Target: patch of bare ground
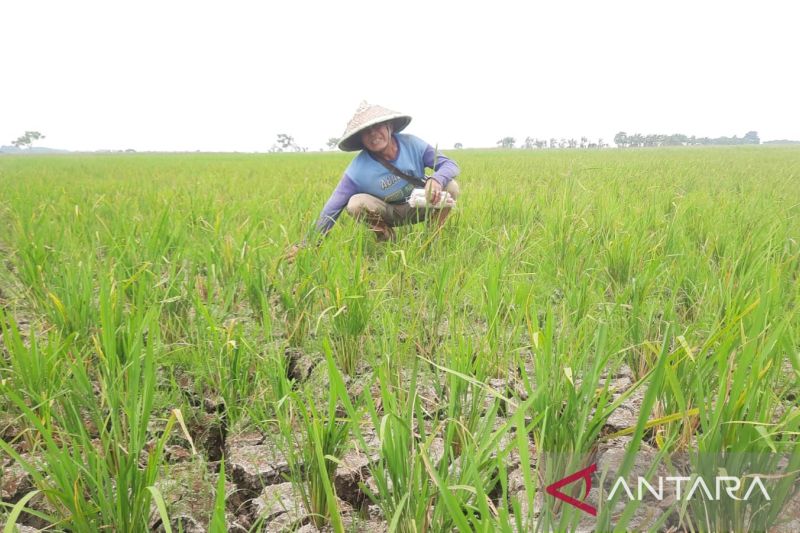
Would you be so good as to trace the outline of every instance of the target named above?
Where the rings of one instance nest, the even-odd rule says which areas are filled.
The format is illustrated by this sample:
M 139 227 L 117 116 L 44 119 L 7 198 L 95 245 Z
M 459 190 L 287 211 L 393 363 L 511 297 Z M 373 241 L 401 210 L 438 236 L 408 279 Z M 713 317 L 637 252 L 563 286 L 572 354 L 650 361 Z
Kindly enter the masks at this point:
M 609 434 L 635 425 L 640 413 L 645 391 L 645 387 L 639 387 L 628 396 L 609 416 L 606 421 L 603 430 L 603 434 Z M 622 365 L 613 375 L 606 375 L 600 379 L 599 386 L 605 386 L 608 381 L 608 388 L 612 395 L 612 402 L 617 401 L 620 396 L 625 393 L 632 387 L 635 380 L 632 370 L 626 365 Z
M 800 530 L 800 491 L 796 491 L 794 495 L 785 505 L 777 522 L 772 530 L 775 533 L 795 533 Z
M 0 460 L 0 500 L 6 503 L 15 503 L 34 488 L 32 476 L 21 464 L 9 457 L 3 456 Z M 43 466 L 41 459 L 38 455 L 24 454 L 20 457 L 26 462 L 34 466 L 39 470 L 43 470 Z
M 171 528 L 175 531 L 183 531 L 189 533 L 199 533 L 208 531 L 216 496 L 218 474 L 209 472 L 213 467 L 205 462 L 202 457 L 195 456 L 194 459 L 178 463 L 167 467 L 156 483 L 165 500 L 169 513 Z M 225 495 L 227 503 L 226 516 L 226 530 L 241 533 L 248 531 L 250 524 L 248 513 L 237 514 L 234 505 L 237 501 L 237 486 L 226 479 L 225 488 Z M 155 531 L 165 531 L 164 525 L 154 503 L 151 508 L 151 517 L 150 530 Z
M 255 432 L 234 436 L 228 438 L 226 460 L 231 478 L 241 490 L 254 496 L 258 494 L 268 485 L 274 485 L 284 481 L 285 477 L 289 472 L 289 463 L 285 458 L 282 449 L 273 441 L 264 437 L 259 433 Z
M 312 372 L 325 359 L 319 354 L 308 354 L 296 347 L 287 347 L 284 352 L 287 362 L 288 377 L 300 382 L 308 380 Z
M 222 459 L 227 435 L 227 429 L 224 417 L 216 414 L 195 411 L 190 415 L 186 421 L 188 430 L 197 449 L 201 451 L 209 462 L 215 462 Z
M 0 459 L 0 501 L 5 504 L 12 505 L 16 503 L 35 488 L 33 476 L 21 464 L 9 457 L 2 455 Z M 49 515 L 56 515 L 56 510 L 43 494 L 39 493 L 29 500 L 26 506 L 31 509 Z M 45 521 L 31 514 L 24 513 L 19 517 L 18 526 L 21 532 L 25 526 L 37 530 L 49 526 Z M 41 456 L 34 453 L 25 453 L 21 455 L 21 459 L 34 468 L 41 474 L 46 475 L 46 466 Z
M 228 498 L 228 510 L 243 525 L 260 524 L 267 531 L 289 531 L 311 527 L 310 520 L 294 485 L 288 481 L 289 465 L 284 456 L 284 450 L 274 442 L 271 437 L 254 430 L 247 430 L 229 436 L 226 442 L 226 469 L 229 478 L 235 485 L 235 490 Z M 366 496 L 360 485 L 368 480 L 370 464 L 377 458 L 377 449 L 379 445 L 374 437 L 366 436 L 367 452 L 354 446 L 345 453 L 335 471 L 334 485 L 343 515 L 353 522 L 359 521 L 355 510 L 364 508 L 367 502 Z M 371 528 L 363 531 L 383 531 L 373 519 Z M 363 524 L 369 524 L 370 520 L 362 519 Z

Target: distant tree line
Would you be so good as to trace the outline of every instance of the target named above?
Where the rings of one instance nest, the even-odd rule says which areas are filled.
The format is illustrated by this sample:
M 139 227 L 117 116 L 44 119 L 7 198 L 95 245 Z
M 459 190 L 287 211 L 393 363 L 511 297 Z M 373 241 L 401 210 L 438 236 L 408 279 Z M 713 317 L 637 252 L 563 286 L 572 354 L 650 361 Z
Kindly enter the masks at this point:
M 795 140 L 783 139 L 777 139 L 779 140 L 774 140 L 766 141 L 762 144 L 784 145 L 796 145 L 800 144 L 800 141 Z
M 749 131 L 742 137 L 720 137 L 716 138 L 689 136 L 682 134 L 653 134 L 643 135 L 639 133 L 628 135 L 625 131 L 620 131 L 614 137 L 613 141 L 619 148 L 638 147 L 682 146 L 733 145 L 761 144 L 757 131 Z M 609 144 L 605 142 L 603 138 L 599 138 L 595 141 L 585 136 L 578 138 L 536 138 L 527 136 L 518 148 L 530 150 L 539 149 L 595 149 L 608 148 Z M 292 148 L 296 151 L 306 151 L 296 146 L 292 137 L 281 133 L 278 137 L 278 143 L 274 145 L 271 151 L 281 151 Z M 498 147 L 506 149 L 516 148 L 517 144 L 516 138 L 509 136 L 500 138 L 496 143 Z M 326 144 L 329 149 L 335 149 L 339 139 L 331 136 Z M 464 145 L 460 142 L 455 142 L 454 149 L 462 149 Z M 772 142 L 791 143 L 796 141 L 768 141 Z
M 757 131 L 750 131 L 740 138 L 736 136 L 730 137 L 722 137 L 716 138 L 689 136 L 682 134 L 674 134 L 670 135 L 658 134 L 653 134 L 643 135 L 638 133 L 630 135 L 623 131 L 616 133 L 614 138 L 614 142 L 619 148 L 637 147 L 680 146 L 730 145 L 757 144 L 761 144 Z
M 601 138 L 594 142 L 584 136 L 579 139 L 571 138 L 558 138 L 542 139 L 535 138 L 528 136 L 524 141 L 520 148 L 529 150 L 536 149 L 552 149 L 575 148 L 603 148 L 609 146 Z M 513 137 L 504 137 L 496 142 L 499 147 L 508 149 L 516 147 L 516 139 Z
M 614 142 L 620 148 L 637 147 L 682 146 L 731 145 L 761 144 L 757 131 L 749 131 L 742 137 L 720 137 L 716 138 L 689 136 L 682 134 L 653 134 L 643 135 L 639 133 L 629 135 L 625 132 L 620 132 L 615 135 Z M 609 146 L 601 137 L 595 142 L 584 136 L 578 139 L 574 138 L 557 138 L 541 139 L 527 136 L 519 148 L 528 149 L 544 149 L 605 148 Z M 506 149 L 515 148 L 517 142 L 514 137 L 507 136 L 500 139 L 495 143 L 500 147 Z M 461 143 L 456 143 L 456 148 L 461 148 Z

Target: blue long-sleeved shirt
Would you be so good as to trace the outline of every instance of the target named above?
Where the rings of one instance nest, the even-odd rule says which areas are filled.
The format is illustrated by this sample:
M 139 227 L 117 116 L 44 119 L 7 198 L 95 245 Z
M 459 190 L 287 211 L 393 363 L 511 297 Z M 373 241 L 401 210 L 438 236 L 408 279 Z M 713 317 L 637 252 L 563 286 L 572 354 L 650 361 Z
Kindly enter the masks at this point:
M 316 230 L 324 234 L 331 229 L 352 196 L 361 193 L 369 194 L 390 203 L 401 203 L 409 197 L 414 185 L 393 174 L 371 156 L 366 150 L 362 150 L 351 162 L 323 209 L 316 223 Z M 406 174 L 423 179 L 425 168 L 432 168 L 435 172 L 431 177 L 444 187 L 459 174 L 460 170 L 456 163 L 441 153 L 437 154 L 433 148 L 423 140 L 408 134 L 393 134 L 398 146 L 398 154 L 395 160 L 389 162 Z

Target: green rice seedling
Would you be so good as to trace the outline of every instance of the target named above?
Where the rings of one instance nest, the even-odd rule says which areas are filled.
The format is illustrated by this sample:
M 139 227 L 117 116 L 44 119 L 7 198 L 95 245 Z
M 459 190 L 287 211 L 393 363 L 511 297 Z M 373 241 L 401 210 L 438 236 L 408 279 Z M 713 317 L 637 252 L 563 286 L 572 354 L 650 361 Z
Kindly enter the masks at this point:
M 511 449 L 509 444 L 502 444 L 513 425 L 511 420 L 504 421 L 496 417 L 500 400 L 498 399 L 482 418 L 480 423 L 469 429 L 456 419 L 447 419 L 443 430 L 446 457 L 450 455 L 449 450 L 453 450 L 449 436 L 458 433 L 451 430 L 451 426 L 458 426 L 460 434 L 458 448 L 458 457 L 439 465 L 439 469 L 429 469 L 429 474 L 439 490 L 433 515 L 433 530 L 441 530 L 436 522 L 441 521 L 441 528 L 447 528 L 456 525 L 451 513 L 454 506 L 446 502 L 444 498 L 451 498 L 458 501 L 458 508 L 475 530 L 492 530 L 496 528 L 494 504 L 490 496 L 497 489 L 505 457 Z M 436 478 L 441 471 L 443 484 L 436 484 Z M 429 455 L 423 455 L 424 462 Z
M 237 283 L 227 283 L 216 264 L 211 263 L 208 267 L 199 269 L 198 273 L 195 277 L 195 289 L 207 305 L 211 305 L 223 312 L 232 312 L 237 301 L 239 291 L 239 287 Z
M 162 525 L 164 529 L 165 533 L 172 533 L 171 521 L 167 509 L 167 505 L 162 493 L 157 486 L 154 485 L 147 488 L 151 494 Z
M 650 414 L 662 389 L 670 358 L 669 349 L 672 343 L 671 332 L 668 331 L 662 344 L 661 350 L 655 366 L 639 382 L 639 386 L 647 380 L 648 388 L 643 397 L 641 409 L 634 428 L 631 442 L 626 448 L 626 453 L 621 464 L 616 469 L 616 476 L 626 477 L 630 472 L 636 459 L 636 455 L 641 445 Z M 596 523 L 599 530 L 625 529 L 631 519 L 643 502 L 633 499 L 628 502 L 615 524 L 611 524 L 611 518 L 621 493 L 617 491 L 612 497 L 604 500 L 599 510 Z M 652 473 L 659 462 L 663 460 L 667 450 L 663 448 L 652 461 L 652 465 L 648 473 Z M 650 524 L 646 527 L 660 528 L 668 517 L 669 513 L 663 513 L 660 519 L 661 523 Z M 614 402 L 606 413 L 608 414 L 621 403 L 625 395 L 623 395 Z
M 518 270 L 521 258 L 528 253 L 526 246 L 528 235 L 526 229 L 519 232 L 505 231 L 496 245 L 498 249 L 495 259 L 488 261 L 480 281 L 483 294 L 483 312 L 486 322 L 486 336 L 487 350 L 494 358 L 493 374 L 501 378 L 508 373 L 508 353 L 514 345 L 524 320 L 524 311 L 532 290 L 532 286 L 521 280 L 529 276 L 529 272 Z
M 484 313 L 487 325 L 487 332 L 486 336 L 489 353 L 494 354 L 497 359 L 495 363 L 499 369 L 499 356 L 502 352 L 501 339 L 506 297 L 505 282 L 503 277 L 508 265 L 508 256 L 503 256 L 499 260 L 489 262 L 486 267 L 483 286 L 484 296 Z
M 381 444 L 378 461 L 369 468 L 375 488 L 361 486 L 369 498 L 380 508 L 383 515 L 395 532 L 430 531 L 430 514 L 435 496 L 421 455 L 431 444 L 433 436 L 427 438 L 424 434 L 424 421 L 416 390 L 418 364 L 414 363 L 410 378 L 407 397 L 399 402 L 384 380 L 380 379 L 382 415 L 370 394 L 364 394 L 365 406 Z M 419 436 L 415 435 L 415 427 L 420 431 Z
M 658 262 L 650 261 L 631 277 L 626 286 L 620 290 L 617 298 L 622 315 L 622 319 L 627 325 L 627 331 L 626 340 L 630 347 L 625 353 L 625 361 L 637 377 L 644 375 L 655 363 L 648 358 L 650 354 L 648 347 L 654 344 L 658 345 L 661 339 L 659 335 L 665 333 L 657 329 L 653 331 L 653 325 L 659 320 L 659 316 L 663 317 L 663 312 L 660 308 L 651 306 L 648 300 L 658 275 Z
M 465 428 L 462 420 L 451 416 L 429 432 L 425 429 L 427 420 L 415 388 L 419 365 L 415 364 L 408 387 L 409 393 L 404 400 L 399 401 L 385 385 L 386 380 L 379 379 L 382 391 L 382 416 L 369 394 L 364 394 L 368 412 L 378 428 L 381 447 L 377 463 L 371 467 L 375 486 L 363 490 L 379 505 L 391 528 L 400 531 L 432 531 L 447 530 L 454 527 L 469 528 L 470 522 L 484 524 L 477 530 L 492 530 L 492 518 L 486 493 L 497 484 L 497 457 L 492 457 L 502 436 L 508 428 L 494 429 L 496 406 L 487 413 L 480 427 Z M 447 403 L 447 412 L 455 414 L 458 410 L 456 404 L 464 397 L 451 395 Z M 459 450 L 455 451 L 453 435 L 460 435 Z M 434 443 L 441 442 L 443 452 L 434 451 Z M 457 371 L 446 369 L 453 378 L 459 379 Z M 471 378 L 464 376 L 472 384 L 478 383 Z
M 294 264 L 282 273 L 283 277 L 279 282 L 276 288 L 285 313 L 284 318 L 284 327 L 286 334 L 286 342 L 290 345 L 302 345 L 308 330 L 315 303 L 315 293 L 317 286 L 314 282 L 314 258 L 309 250 L 302 250 L 297 255 Z
M 269 259 L 257 250 L 251 255 L 250 260 L 244 263 L 240 275 L 249 304 L 256 317 L 271 324 L 270 303 L 269 299 L 274 289 L 273 285 L 279 262 L 274 260 L 271 267 L 264 267 L 269 264 Z
M 296 393 L 296 381 L 289 377 L 288 363 L 283 351 L 276 347 L 261 356 L 257 361 L 254 378 L 254 389 L 251 393 L 247 405 L 243 407 L 246 417 L 266 434 L 273 434 L 277 430 L 283 441 L 288 447 L 286 451 L 294 456 L 298 451 L 291 446 L 292 442 L 288 437 L 292 432 L 292 428 L 296 428 L 298 423 L 298 416 L 291 396 Z
M 369 345 L 365 351 L 381 355 L 374 367 L 381 366 L 385 368 L 386 377 L 392 376 L 392 380 L 400 374 L 407 365 L 407 362 L 412 360 L 414 351 L 413 340 L 408 337 L 409 333 L 405 322 L 397 319 L 396 312 L 381 312 L 377 307 L 372 313 L 371 324 L 375 334 L 368 336 Z M 397 382 L 392 383 L 399 386 Z
M 606 270 L 609 278 L 615 288 L 619 288 L 625 285 L 633 275 L 636 267 L 637 260 L 635 238 L 629 234 L 619 233 L 612 234 L 606 246 Z
M 461 339 L 456 348 L 446 358 L 451 366 L 437 368 L 442 378 L 435 380 L 445 382 L 446 386 L 440 396 L 446 403 L 446 419 L 449 423 L 445 426 L 444 435 L 445 450 L 452 450 L 454 458 L 460 456 L 465 444 L 478 430 L 480 426 L 492 425 L 496 414 L 497 400 L 488 402 L 493 406 L 486 414 L 487 395 L 485 382 L 492 368 L 491 358 L 476 350 L 468 340 Z M 505 391 L 492 391 L 501 394 Z M 463 376 L 471 378 L 468 382 Z
M 312 522 L 318 527 L 331 523 L 335 530 L 342 530 L 339 506 L 333 486 L 333 474 L 338 463 L 337 459 L 342 456 L 348 444 L 349 432 L 349 422 L 336 419 L 335 401 L 330 402 L 327 417 L 322 418 L 310 398 L 306 398 L 308 409 L 297 408 L 307 431 L 308 446 L 313 446 L 313 454 L 305 454 L 306 473 L 308 481 L 308 491 L 305 505 L 311 517 Z
M 433 509 L 430 528 L 434 531 L 456 529 L 462 531 L 472 530 L 470 523 L 470 517 L 472 510 L 466 506 L 465 499 L 470 499 L 474 487 L 467 485 L 449 485 L 446 478 L 442 477 L 435 469 L 431 468 L 424 450 L 420 457 L 428 469 L 428 473 L 434 485 L 438 491 L 436 500 L 442 503 Z M 488 509 L 485 503 L 485 496 L 480 489 L 475 489 L 476 495 L 484 512 L 477 515 L 479 520 L 488 515 Z M 468 496 L 464 497 L 465 492 Z
M 193 311 L 190 284 L 191 277 L 188 263 L 183 261 L 165 263 L 160 273 L 153 272 L 152 289 L 153 302 L 159 304 L 161 311 L 162 332 L 166 343 L 176 342 L 182 339 L 190 316 Z
M 112 290 L 100 293 L 101 333 L 95 338 L 96 354 L 77 357 L 71 363 L 63 393 L 55 399 L 51 417 L 47 426 L 27 405 L 25 399 L 4 384 L 2 390 L 40 436 L 42 443 L 42 459 L 47 466 L 45 475 L 33 464 L 25 460 L 6 442 L 0 440 L 0 447 L 29 472 L 38 488 L 62 516 L 53 518 L 59 526 L 75 531 L 96 531 L 110 526 L 122 531 L 137 531 L 148 526 L 150 513 L 150 488 L 157 477 L 163 449 L 175 419 L 168 420 L 160 438 L 151 441 L 148 425 L 151 420 L 155 395 L 155 346 L 159 345 L 155 310 L 130 315 L 123 332 L 108 311 L 113 299 Z M 124 334 L 123 351 L 118 350 L 117 334 Z
M 450 303 L 455 299 L 454 288 L 458 286 L 455 282 L 456 275 L 454 271 L 456 266 L 453 262 L 445 261 L 439 265 L 439 271 L 432 277 L 433 287 L 431 298 L 432 306 L 432 316 L 426 320 L 426 332 L 427 343 L 438 343 L 438 331 Z
M 46 205 L 36 207 L 31 203 L 14 206 L 16 210 L 11 212 L 9 216 L 11 222 L 8 227 L 11 231 L 9 237 L 13 237 L 12 241 L 17 275 L 30 291 L 37 302 L 44 302 L 46 298 L 45 280 L 50 271 L 51 265 L 57 261 L 57 250 L 55 246 L 59 241 L 63 229 L 59 228 L 48 222 L 48 217 L 44 216 L 47 211 Z
M 424 292 L 420 296 L 425 296 L 430 303 L 431 313 L 427 318 L 429 328 L 436 328 L 449 312 L 461 299 L 467 272 L 459 261 L 449 260 L 447 254 L 458 254 L 459 250 L 455 243 L 466 246 L 470 243 L 465 243 L 452 236 L 440 244 L 435 251 L 430 253 L 430 258 L 412 252 L 409 257 L 414 270 L 410 272 L 414 278 L 419 279 L 419 276 L 413 276 L 415 271 L 425 275 L 427 279 L 424 288 Z M 436 329 L 431 329 L 429 336 L 435 339 L 436 335 Z M 403 249 L 397 252 L 405 255 Z
M 0 331 L 7 358 L 0 358 L 1 378 L 11 390 L 17 390 L 26 400 L 26 404 L 47 427 L 50 423 L 51 413 L 56 397 L 63 393 L 64 375 L 67 366 L 66 362 L 76 336 L 75 334 L 62 339 L 58 333 L 50 332 L 44 342 L 38 341 L 36 335 L 31 336 L 27 344 L 23 340 L 14 318 L 6 314 L 0 306 Z M 30 438 L 37 438 L 34 433 Z
M 331 336 L 335 355 L 340 367 L 346 374 L 351 375 L 355 374 L 356 367 L 362 353 L 363 337 L 369 323 L 372 311 L 365 268 L 362 262 L 361 253 L 357 253 L 354 262 L 348 267 L 348 271 L 341 273 L 341 277 L 335 278 L 338 282 L 336 286 L 330 288 L 334 311 L 331 319 L 332 323 Z
M 158 211 L 148 218 L 146 224 L 135 225 L 130 243 L 135 245 L 135 249 L 131 249 L 132 254 L 130 264 L 135 265 L 145 263 L 157 264 L 165 259 L 169 261 L 179 260 L 180 256 L 182 243 L 186 241 L 185 232 L 184 214 L 176 209 L 166 201 L 160 205 L 154 206 Z
M 237 320 L 231 320 L 225 325 L 221 324 L 213 309 L 203 303 L 199 297 L 195 296 L 194 307 L 198 314 L 195 326 L 192 352 L 197 360 L 202 361 L 205 371 L 204 376 L 211 394 L 221 396 L 224 402 L 225 412 L 225 422 L 232 425 L 241 417 L 246 398 L 250 397 L 255 389 L 254 374 L 254 348 L 242 333 L 242 326 Z
M 149 513 L 149 494 L 144 490 L 154 483 L 161 460 L 161 452 L 173 421 L 169 421 L 161 439 L 154 445 L 150 441 L 149 423 L 153 414 L 156 391 L 155 366 L 155 350 L 160 340 L 155 309 L 138 309 L 123 317 L 116 316 L 112 309 L 119 304 L 114 288 L 105 289 L 101 286 L 100 302 L 101 316 L 100 333 L 95 342 L 98 359 L 96 376 L 85 371 L 85 365 L 74 371 L 76 379 L 75 393 L 80 395 L 73 408 L 70 423 L 73 427 L 79 424 L 80 413 L 86 413 L 98 431 L 105 462 L 93 458 L 82 443 L 89 464 L 98 470 L 97 481 L 106 484 L 106 494 L 113 495 L 114 500 L 101 502 L 100 507 L 107 516 L 114 512 L 129 512 L 129 518 L 118 517 L 117 527 L 136 529 Z M 91 393 L 94 379 L 98 379 L 100 391 L 100 404 Z M 143 471 L 140 466 L 142 453 L 148 457 L 147 468 Z M 81 438 L 87 438 L 85 430 Z M 110 490 L 112 482 L 116 490 Z
M 397 521 L 407 525 L 406 529 L 415 530 L 420 524 L 432 531 L 469 528 L 478 531 L 496 531 L 499 527 L 495 506 L 490 496 L 498 488 L 505 458 L 511 450 L 510 444 L 502 444 L 513 425 L 513 420 L 503 421 L 497 417 L 501 401 L 511 405 L 507 410 L 525 412 L 531 406 L 529 402 L 520 407 L 514 402 L 473 377 L 451 368 L 442 367 L 428 361 L 450 378 L 463 381 L 466 387 L 450 385 L 450 389 L 464 390 L 478 400 L 470 402 L 465 395 L 449 394 L 444 411 L 449 415 L 428 432 L 425 428 L 425 416 L 418 398 L 415 406 L 414 419 L 398 427 L 416 427 L 417 435 L 412 435 L 411 443 L 416 442 L 415 452 L 410 459 L 421 463 L 412 467 L 407 466 L 406 472 L 419 473 L 422 477 L 417 481 L 431 491 L 427 500 L 413 500 L 410 494 L 407 501 L 420 510 L 411 515 L 418 518 L 409 521 L 409 515 L 404 518 L 395 511 Z M 496 399 L 485 411 L 483 399 L 487 393 Z M 442 452 L 434 451 L 434 442 L 441 442 Z M 403 463 L 397 463 L 390 472 L 397 469 Z M 464 402 L 468 407 L 459 407 Z
M 534 296 L 533 272 L 524 271 L 518 272 L 510 290 L 508 310 L 505 315 L 506 331 L 506 337 L 504 355 L 505 362 L 502 369 L 507 377 L 509 371 L 514 368 L 513 355 L 521 347 L 530 345 L 525 337 L 526 329 L 526 313 Z M 501 373 L 498 377 L 503 377 Z
M 581 197 L 578 191 L 578 182 L 573 179 L 565 180 L 563 188 L 554 188 L 548 192 L 548 197 L 541 203 L 546 208 L 555 208 L 558 214 L 551 225 L 546 227 L 550 232 L 550 238 L 554 245 L 554 259 L 556 264 L 565 268 L 565 270 L 574 271 L 573 263 L 583 256 L 583 243 L 580 232 L 586 225 L 585 220 L 588 207 L 579 205 L 576 199 Z
M 282 441 L 286 444 L 285 455 L 289 464 L 290 480 L 301 497 L 305 508 L 312 523 L 318 528 L 329 525 L 336 531 L 344 531 L 339 505 L 333 484 L 333 474 L 341 458 L 348 447 L 351 423 L 350 419 L 337 417 L 337 406 L 340 396 L 347 393 L 332 382 L 328 397 L 327 412 L 321 412 L 316 406 L 315 401 L 309 393 L 291 392 L 280 401 L 290 401 L 298 415 L 297 421 L 302 431 L 297 431 L 290 417 L 284 416 L 285 410 L 279 410 L 278 422 L 282 437 Z M 329 372 L 337 371 L 329 367 Z
M 554 336 L 552 312 L 548 311 L 543 330 L 530 332 L 535 345 L 535 377 L 537 386 L 528 389 L 532 416 L 541 414 L 541 421 L 533 428 L 532 437 L 539 454 L 537 465 L 545 486 L 583 467 L 587 457 L 600 433 L 603 423 L 610 413 L 624 400 L 624 395 L 612 404 L 608 385 L 599 386 L 601 375 L 608 365 L 609 351 L 606 341 L 606 327 L 601 324 L 591 344 L 582 339 L 577 342 L 585 347 L 568 362 L 561 355 L 566 347 L 562 339 Z M 541 517 L 546 527 L 566 528 L 575 526 L 572 522 L 578 518 L 580 513 L 577 509 L 545 506 Z M 588 351 L 592 343 L 594 350 Z M 576 376 L 581 376 L 579 383 Z
M 209 533 L 223 533 L 228 531 L 226 520 L 226 483 L 225 462 L 223 458 L 220 462 L 219 472 L 215 489 L 215 501 L 209 525 Z
M 526 502 L 521 502 L 518 497 L 512 500 L 508 492 L 508 474 L 502 461 L 498 469 L 502 493 L 500 523 L 504 531 L 512 530 L 519 531 L 534 530 L 537 522 L 534 512 L 534 504 L 539 488 L 539 477 L 534 470 L 534 462 L 536 458 L 532 456 L 530 449 L 531 434 L 535 426 L 540 423 L 545 413 L 541 413 L 526 423 L 526 417 L 531 399 L 528 399 L 522 407 L 517 408 L 509 420 L 514 425 L 514 439 L 511 446 L 511 450 L 515 450 L 519 456 L 519 468 L 522 473 L 524 492 L 520 497 L 524 498 Z M 526 504 L 527 512 L 523 512 L 522 503 Z
M 784 354 L 793 349 L 786 334 L 794 319 L 794 313 L 774 318 L 769 313 L 770 297 L 765 295 L 764 299 L 753 304 L 728 320 L 695 357 L 708 358 L 708 375 L 697 375 L 691 386 L 698 402 L 700 429 L 696 450 L 688 451 L 694 472 L 707 477 L 712 477 L 722 471 L 737 477 L 758 473 L 776 477 L 782 472 L 797 472 L 800 468 L 800 446 L 795 438 L 800 428 L 800 415 L 795 408 L 778 415 L 780 399 L 767 384 L 776 382 L 781 373 Z M 751 529 L 764 530 L 773 526 L 784 505 L 796 490 L 791 474 L 771 486 L 769 504 L 758 491 L 748 501 L 733 501 L 726 499 L 698 504 L 690 502 L 690 520 L 698 527 L 736 530 Z
M 49 320 L 66 334 L 77 333 L 82 336 L 87 335 L 90 326 L 96 322 L 97 309 L 96 307 L 94 271 L 96 267 L 90 258 L 86 263 L 79 259 L 73 267 L 68 266 L 70 261 L 66 259 L 67 263 L 54 268 L 45 282 L 46 300 L 41 302 Z

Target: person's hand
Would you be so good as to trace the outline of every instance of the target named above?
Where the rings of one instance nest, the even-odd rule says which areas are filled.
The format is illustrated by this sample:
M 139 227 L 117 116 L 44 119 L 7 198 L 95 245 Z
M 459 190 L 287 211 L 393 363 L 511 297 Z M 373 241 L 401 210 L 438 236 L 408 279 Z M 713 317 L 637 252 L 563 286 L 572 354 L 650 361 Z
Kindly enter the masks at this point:
M 434 178 L 429 178 L 426 182 L 425 186 L 425 190 L 426 200 L 430 206 L 436 206 L 441 201 L 442 195 L 442 187 Z

